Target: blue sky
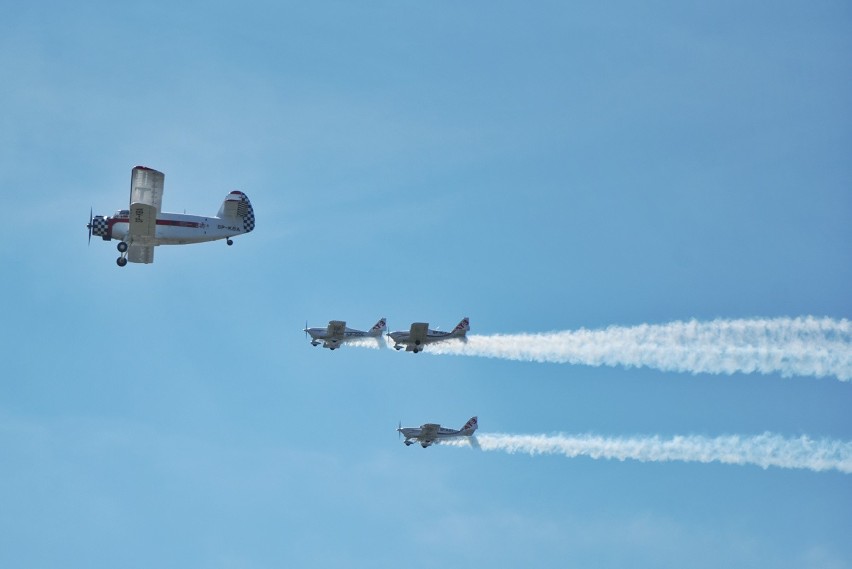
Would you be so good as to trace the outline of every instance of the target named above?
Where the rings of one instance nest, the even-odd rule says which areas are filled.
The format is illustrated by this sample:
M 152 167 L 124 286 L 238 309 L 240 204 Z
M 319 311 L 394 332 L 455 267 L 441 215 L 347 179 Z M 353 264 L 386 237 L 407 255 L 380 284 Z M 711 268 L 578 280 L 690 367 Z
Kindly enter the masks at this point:
M 4 379 L 0 383 L 0 565 L 14 567 L 403 567 L 852 567 L 852 488 L 848 474 L 713 463 L 616 461 L 402 446 L 393 429 L 433 421 L 457 427 L 476 413 L 483 433 L 645 436 L 760 434 L 852 441 L 851 385 L 838 379 L 757 374 L 710 375 L 342 348 L 333 353 L 309 346 L 301 328 L 339 318 L 363 330 L 385 315 L 392 330 L 423 320 L 447 330 L 469 315 L 473 334 L 540 332 L 715 319 L 852 316 L 852 161 L 852 13 L 846 3 L 617 3 L 397 2 L 364 3 L 31 3 L 0 7 L 0 171 L 9 209 L 2 245 Z M 89 207 L 106 215 L 126 205 L 130 169 L 139 163 L 165 172 L 164 210 L 213 215 L 230 189 L 246 191 L 256 209 L 257 230 L 228 247 L 223 243 L 158 248 L 155 265 L 116 267 L 114 243 L 85 242 Z

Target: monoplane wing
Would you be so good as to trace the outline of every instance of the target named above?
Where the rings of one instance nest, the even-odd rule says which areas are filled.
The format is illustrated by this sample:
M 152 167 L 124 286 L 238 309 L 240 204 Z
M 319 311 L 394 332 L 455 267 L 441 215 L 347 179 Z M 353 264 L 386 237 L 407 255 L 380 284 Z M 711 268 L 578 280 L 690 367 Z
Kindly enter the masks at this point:
M 432 441 L 437 439 L 438 430 L 441 426 L 437 424 L 425 424 L 421 426 L 421 432 L 417 439 L 424 441 Z
M 330 321 L 327 330 L 327 339 L 334 339 L 339 340 L 343 338 L 345 334 L 346 322 L 344 321 Z
M 412 323 L 410 330 L 408 339 L 409 343 L 419 345 L 425 343 L 428 331 L 428 323 Z

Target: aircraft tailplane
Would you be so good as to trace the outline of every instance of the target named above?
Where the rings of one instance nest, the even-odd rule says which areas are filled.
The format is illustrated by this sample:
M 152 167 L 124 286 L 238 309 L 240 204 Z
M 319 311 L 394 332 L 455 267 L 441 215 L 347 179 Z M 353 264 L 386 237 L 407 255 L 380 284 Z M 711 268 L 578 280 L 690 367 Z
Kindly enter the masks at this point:
M 478 418 L 475 416 L 468 420 L 462 428 L 461 431 L 464 435 L 469 436 L 473 434 L 477 430 L 478 426 Z
M 369 335 L 379 337 L 386 329 L 386 320 L 383 316 L 369 331 Z
M 455 337 L 456 336 L 464 337 L 466 333 L 470 330 L 469 318 L 465 316 L 453 330 L 452 333 Z
M 234 220 L 236 227 L 242 226 L 242 232 L 245 233 L 251 232 L 255 227 L 255 217 L 252 205 L 247 195 L 239 191 L 232 191 L 226 197 L 219 210 L 217 217 L 224 220 Z

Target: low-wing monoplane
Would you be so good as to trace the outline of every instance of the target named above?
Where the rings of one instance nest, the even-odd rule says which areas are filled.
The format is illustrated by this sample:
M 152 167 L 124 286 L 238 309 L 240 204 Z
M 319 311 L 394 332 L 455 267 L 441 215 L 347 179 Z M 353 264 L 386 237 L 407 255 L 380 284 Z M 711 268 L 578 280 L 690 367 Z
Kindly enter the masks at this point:
M 202 216 L 162 212 L 161 207 L 165 174 L 143 166 L 138 166 L 132 169 L 129 209 L 120 210 L 111 216 L 91 215 L 88 226 L 90 242 L 92 235 L 101 237 L 107 241 L 114 239 L 119 240 L 117 248 L 120 253 L 116 263 L 123 268 L 128 262 L 139 263 L 152 263 L 154 259 L 154 247 L 161 245 L 175 245 L 197 243 L 225 239 L 228 245 L 233 245 L 232 237 L 253 231 L 255 224 L 254 211 L 248 197 L 240 191 L 232 191 L 226 196 L 216 216 Z
M 322 342 L 323 347 L 333 350 L 337 348 L 344 342 L 368 338 L 376 338 L 377 341 L 381 342 L 381 336 L 386 328 L 386 319 L 383 317 L 368 331 L 357 330 L 346 327 L 346 321 L 330 321 L 326 328 L 317 327 L 313 328 L 306 327 L 304 331 L 311 336 L 311 345 L 316 346 Z
M 422 425 L 418 428 L 414 427 L 405 427 L 399 426 L 397 431 L 405 437 L 404 443 L 407 447 L 415 442 L 419 442 L 422 447 L 425 448 L 436 442 L 446 439 L 472 436 L 478 427 L 478 421 L 476 415 L 468 420 L 462 428 L 458 430 L 442 427 L 438 424 L 429 423 Z
M 457 339 L 466 340 L 466 333 L 470 330 L 469 318 L 465 316 L 451 332 L 445 332 L 429 329 L 429 323 L 412 323 L 409 331 L 397 331 L 387 334 L 394 342 L 394 349 L 401 350 L 404 346 L 406 350 L 416 353 L 422 351 L 425 344 L 433 343 L 453 339 Z

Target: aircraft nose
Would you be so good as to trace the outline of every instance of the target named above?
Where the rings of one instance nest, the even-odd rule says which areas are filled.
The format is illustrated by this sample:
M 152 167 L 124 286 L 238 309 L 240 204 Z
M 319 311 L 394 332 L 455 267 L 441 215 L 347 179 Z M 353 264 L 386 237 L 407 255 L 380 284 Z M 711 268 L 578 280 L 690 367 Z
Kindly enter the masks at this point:
M 91 217 L 90 225 L 89 223 L 88 227 L 91 235 L 102 237 L 106 237 L 108 233 L 108 223 L 106 217 L 101 215 Z

